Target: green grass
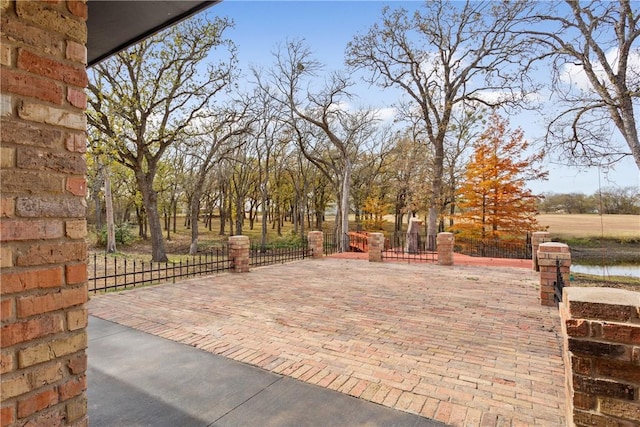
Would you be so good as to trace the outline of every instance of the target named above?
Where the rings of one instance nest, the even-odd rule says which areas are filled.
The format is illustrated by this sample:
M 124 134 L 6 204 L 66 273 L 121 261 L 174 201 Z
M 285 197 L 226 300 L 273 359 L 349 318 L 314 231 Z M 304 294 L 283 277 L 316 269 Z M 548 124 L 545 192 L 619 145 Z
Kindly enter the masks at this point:
M 571 276 L 570 286 L 583 287 L 607 287 L 623 289 L 635 291 L 640 291 L 640 280 L 636 278 L 624 276 L 610 276 L 604 277 L 597 275 L 592 275 L 580 273 L 572 273 Z

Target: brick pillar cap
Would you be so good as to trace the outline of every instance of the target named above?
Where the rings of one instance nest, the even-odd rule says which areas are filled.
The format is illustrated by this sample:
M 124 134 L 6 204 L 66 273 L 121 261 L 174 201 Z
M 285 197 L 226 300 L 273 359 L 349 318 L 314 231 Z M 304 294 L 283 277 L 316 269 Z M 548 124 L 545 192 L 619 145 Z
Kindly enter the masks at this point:
M 532 233 L 533 236 L 540 236 L 549 235 L 550 233 L 546 231 L 537 231 Z
M 440 236 L 441 235 L 446 237 L 447 236 L 451 236 L 454 234 L 450 232 L 441 232 L 436 235 Z
M 249 239 L 249 237 L 248 236 L 240 235 L 236 235 L 234 236 L 230 236 L 229 239 L 232 240 L 242 240 Z
M 542 252 L 544 248 L 569 248 L 567 244 L 558 242 L 544 242 L 539 245 L 539 248 Z
M 636 292 L 622 289 L 608 288 L 566 287 L 564 290 L 568 302 L 576 302 L 613 305 L 636 307 L 640 307 L 640 292 Z

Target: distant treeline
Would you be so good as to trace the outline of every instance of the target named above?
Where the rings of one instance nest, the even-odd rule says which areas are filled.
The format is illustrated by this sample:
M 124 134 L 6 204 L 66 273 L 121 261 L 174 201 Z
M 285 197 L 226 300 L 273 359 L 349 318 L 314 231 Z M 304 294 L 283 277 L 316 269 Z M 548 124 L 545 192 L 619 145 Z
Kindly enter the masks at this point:
M 587 214 L 591 213 L 598 214 L 640 214 L 640 189 L 637 187 L 609 187 L 602 190 L 591 195 L 587 195 L 580 193 L 566 193 L 562 194 L 550 193 L 543 194 L 543 198 L 539 201 L 538 208 L 539 212 L 548 213 Z

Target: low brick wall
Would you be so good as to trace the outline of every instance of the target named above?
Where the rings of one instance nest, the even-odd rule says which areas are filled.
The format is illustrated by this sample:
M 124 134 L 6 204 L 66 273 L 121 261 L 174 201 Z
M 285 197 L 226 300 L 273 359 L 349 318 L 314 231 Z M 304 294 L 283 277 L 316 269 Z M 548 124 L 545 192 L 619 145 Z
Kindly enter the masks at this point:
M 610 288 L 564 288 L 563 301 L 560 307 L 564 342 L 564 354 L 566 375 L 568 426 L 640 426 L 640 293 Z
M 384 245 L 385 239 L 383 233 L 370 233 L 368 236 L 369 258 L 369 262 L 382 262 L 383 260 L 382 254 L 384 249 Z
M 438 258 L 438 265 L 453 265 L 454 241 L 455 241 L 453 233 L 443 232 L 437 234 L 436 242 L 437 246 Z
M 571 255 L 569 247 L 563 243 L 548 242 L 540 244 L 537 253 L 538 262 L 540 274 L 540 294 L 541 304 L 547 306 L 555 306 L 556 302 L 554 298 L 555 289 L 554 289 L 557 278 L 557 262 L 559 262 L 559 267 L 565 286 L 569 286 L 569 281 L 571 261 Z
M 249 252 L 250 250 L 250 241 L 248 236 L 236 235 L 238 236 L 231 236 L 228 241 L 229 253 L 229 257 L 232 263 L 233 268 L 232 271 L 238 273 L 249 272 L 250 256 Z

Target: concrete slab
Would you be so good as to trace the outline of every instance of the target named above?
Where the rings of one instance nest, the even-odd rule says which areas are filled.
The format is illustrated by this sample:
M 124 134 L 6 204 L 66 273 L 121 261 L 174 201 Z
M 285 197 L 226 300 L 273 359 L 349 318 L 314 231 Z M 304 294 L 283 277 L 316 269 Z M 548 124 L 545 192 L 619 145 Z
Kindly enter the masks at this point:
M 331 425 L 440 426 L 444 425 L 421 417 L 387 408 L 342 394 L 287 378 L 185 345 L 90 316 L 89 328 L 88 409 L 91 426 L 245 426 L 250 425 L 273 426 Z

